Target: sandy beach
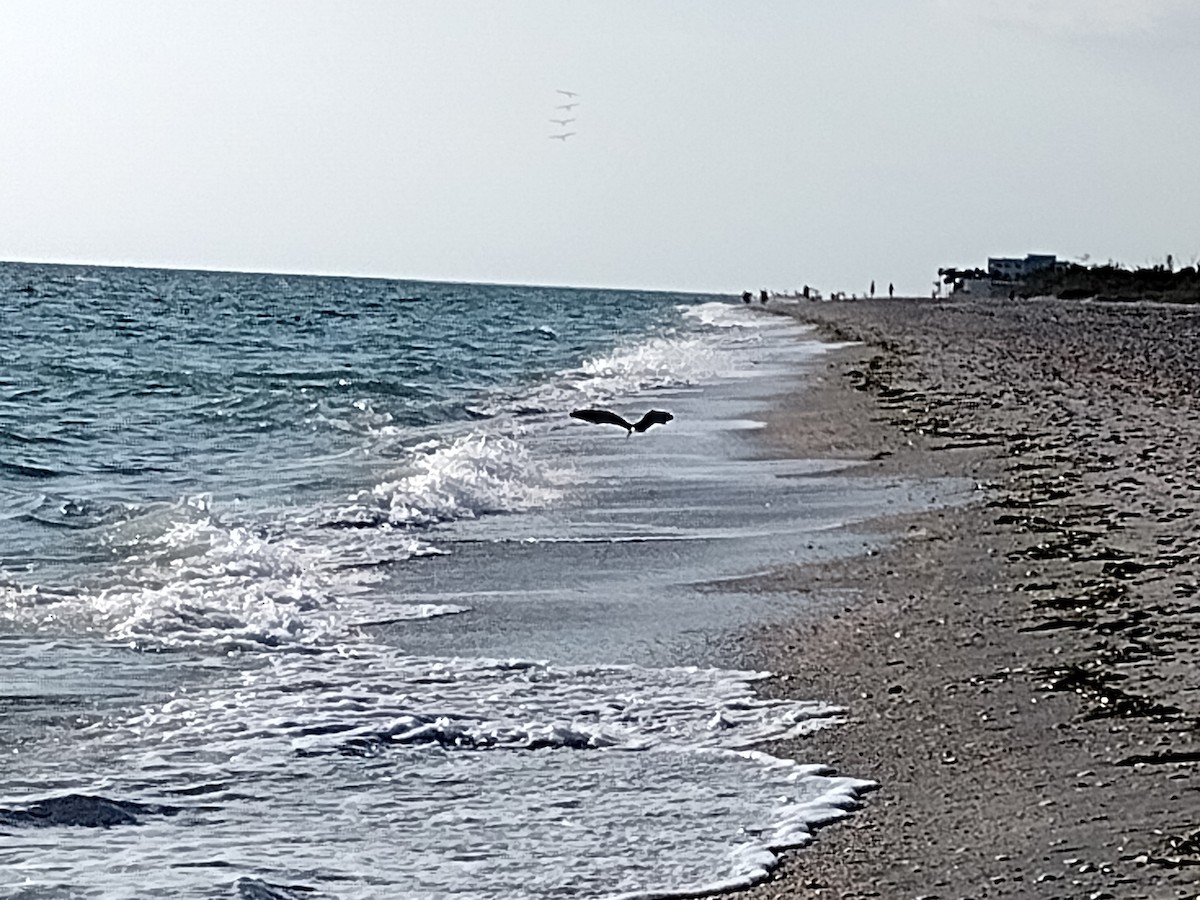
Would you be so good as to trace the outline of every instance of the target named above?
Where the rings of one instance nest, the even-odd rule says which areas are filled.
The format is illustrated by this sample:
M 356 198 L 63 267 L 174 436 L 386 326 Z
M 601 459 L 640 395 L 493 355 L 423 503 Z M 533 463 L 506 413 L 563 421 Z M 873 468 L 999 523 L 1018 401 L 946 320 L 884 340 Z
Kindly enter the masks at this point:
M 798 622 L 743 635 L 731 650 L 743 662 L 779 673 L 766 690 L 844 705 L 848 724 L 773 750 L 780 755 L 823 760 L 839 771 L 880 782 L 854 817 L 820 831 L 812 845 L 788 854 L 770 879 L 741 898 L 1176 898 L 1200 896 L 1200 652 L 1200 490 L 1195 481 L 1200 434 L 1200 312 L 1196 308 L 1037 301 L 884 301 L 793 305 L 772 310 L 814 323 L 832 340 L 862 342 L 832 355 L 816 387 L 789 398 L 768 423 L 768 439 L 781 453 L 851 459 L 862 478 L 955 478 L 972 486 L 970 503 L 874 523 L 894 539 L 878 553 L 822 566 L 772 571 L 741 585 L 754 590 L 806 594 L 821 611 Z

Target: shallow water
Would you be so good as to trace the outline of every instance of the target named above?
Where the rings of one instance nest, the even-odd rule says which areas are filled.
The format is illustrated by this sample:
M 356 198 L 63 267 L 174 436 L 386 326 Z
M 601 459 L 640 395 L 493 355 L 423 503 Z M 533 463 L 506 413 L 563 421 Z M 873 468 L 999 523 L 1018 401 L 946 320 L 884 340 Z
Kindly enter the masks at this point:
M 0 888 L 10 896 L 474 897 L 649 896 L 745 883 L 761 876 L 774 848 L 803 843 L 812 827 L 848 811 L 867 784 L 755 752 L 766 741 L 836 723 L 839 711 L 819 702 L 761 702 L 751 674 L 691 666 L 725 630 L 789 615 L 800 602 L 696 589 L 699 582 L 860 549 L 862 539 L 834 528 L 881 510 L 926 506 L 931 497 L 904 483 L 862 486 L 820 461 L 764 460 L 754 442 L 755 416 L 775 393 L 798 383 L 824 350 L 795 326 L 713 297 L 12 265 L 0 267 L 0 465 L 0 709 Z M 673 410 L 675 421 L 634 437 L 567 418 L 569 408 L 611 404 L 633 416 L 653 406 Z

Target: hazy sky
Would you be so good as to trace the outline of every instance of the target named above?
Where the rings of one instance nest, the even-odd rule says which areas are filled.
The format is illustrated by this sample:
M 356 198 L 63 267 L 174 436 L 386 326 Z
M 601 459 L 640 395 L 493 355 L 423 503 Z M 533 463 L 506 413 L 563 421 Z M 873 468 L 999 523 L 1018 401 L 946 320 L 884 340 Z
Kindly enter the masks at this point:
M 1200 3 L 1195 0 L 511 0 L 505 2 L 304 0 L 0 0 L 0 259 L 356 274 L 446 280 L 717 290 L 818 288 L 862 292 L 871 278 L 905 292 L 928 292 L 937 267 L 1035 251 L 1132 263 L 1200 259 Z M 570 139 L 552 140 L 560 87 L 580 93 Z

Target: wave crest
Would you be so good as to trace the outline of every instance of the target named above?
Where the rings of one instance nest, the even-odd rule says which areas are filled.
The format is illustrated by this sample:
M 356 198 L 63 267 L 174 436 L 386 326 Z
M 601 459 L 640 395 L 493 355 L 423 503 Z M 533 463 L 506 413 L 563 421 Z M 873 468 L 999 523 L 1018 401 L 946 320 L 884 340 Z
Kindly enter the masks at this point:
M 354 622 L 377 617 L 380 611 L 358 597 L 386 576 L 386 564 L 440 552 L 421 541 L 403 534 L 377 536 L 368 543 L 313 528 L 301 528 L 286 535 L 272 534 L 268 528 L 229 523 L 211 509 L 211 498 L 197 495 L 175 504 L 152 507 L 110 528 L 100 541 L 116 563 L 99 581 L 54 590 L 8 588 L 0 596 L 0 609 L 15 621 L 96 633 L 140 647 L 210 646 L 224 650 L 313 645 L 344 635 Z M 424 604 L 419 607 L 399 606 L 387 610 L 388 618 L 422 618 L 463 610 Z
M 548 474 L 533 458 L 524 444 L 512 437 L 473 432 L 449 442 L 431 441 L 414 448 L 408 472 L 399 478 L 378 484 L 353 496 L 351 505 L 339 511 L 336 519 L 339 524 L 378 526 L 421 526 L 461 519 L 474 518 L 483 514 L 512 512 L 543 507 L 563 494 Z

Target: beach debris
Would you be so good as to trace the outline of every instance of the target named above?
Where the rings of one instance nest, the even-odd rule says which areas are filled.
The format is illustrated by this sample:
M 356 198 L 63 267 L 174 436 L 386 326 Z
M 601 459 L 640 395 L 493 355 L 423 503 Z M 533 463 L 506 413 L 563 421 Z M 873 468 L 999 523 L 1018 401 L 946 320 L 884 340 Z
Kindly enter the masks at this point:
M 1072 663 L 1062 666 L 1046 668 L 1039 672 L 1046 690 L 1072 692 L 1080 696 L 1088 706 L 1082 717 L 1085 720 L 1122 717 L 1141 717 L 1159 719 L 1176 718 L 1182 711 L 1177 707 L 1161 703 L 1149 698 L 1128 693 L 1114 686 L 1116 682 L 1126 681 L 1127 676 L 1094 662 L 1080 664 Z

